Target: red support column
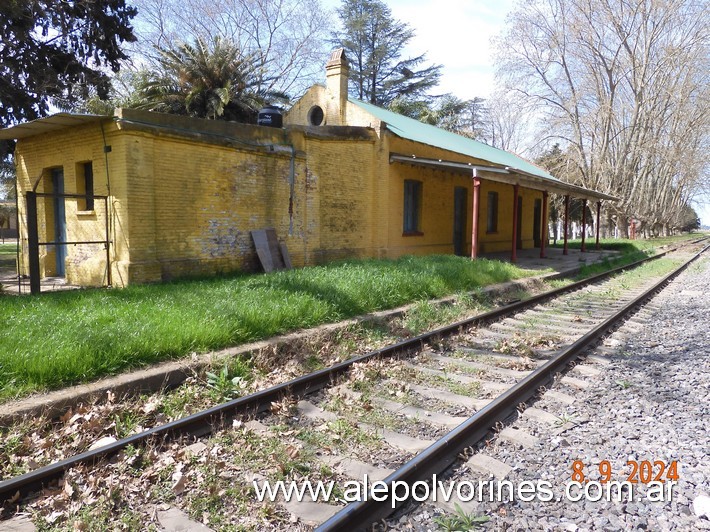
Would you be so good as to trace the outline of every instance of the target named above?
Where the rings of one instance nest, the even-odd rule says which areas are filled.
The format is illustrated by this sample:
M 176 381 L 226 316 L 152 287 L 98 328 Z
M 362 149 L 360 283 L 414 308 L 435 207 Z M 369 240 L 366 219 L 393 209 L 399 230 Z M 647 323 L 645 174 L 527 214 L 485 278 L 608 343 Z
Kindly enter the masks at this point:
M 564 236 L 563 255 L 568 255 L 568 237 L 569 217 L 570 195 L 565 195 L 565 199 L 564 224 L 563 230 Z
M 596 224 L 596 249 L 599 250 L 600 248 L 600 217 L 601 201 L 597 202 Z
M 474 169 L 473 184 L 473 196 L 472 229 L 472 240 L 471 259 L 476 259 L 478 255 L 478 228 L 480 204 L 480 178 L 476 176 L 476 173 Z
M 518 207 L 519 187 L 518 183 L 512 186 L 514 191 L 513 198 L 513 219 L 512 238 L 511 261 L 514 264 L 517 260 L 517 235 L 518 213 Z
M 540 258 L 545 258 L 546 256 L 545 249 L 549 235 L 549 227 L 547 218 L 548 202 L 548 192 L 543 190 L 542 209 L 541 231 L 540 250 Z
M 586 217 L 587 199 L 582 199 L 582 225 L 581 248 L 581 252 L 586 252 L 585 237 L 586 239 Z

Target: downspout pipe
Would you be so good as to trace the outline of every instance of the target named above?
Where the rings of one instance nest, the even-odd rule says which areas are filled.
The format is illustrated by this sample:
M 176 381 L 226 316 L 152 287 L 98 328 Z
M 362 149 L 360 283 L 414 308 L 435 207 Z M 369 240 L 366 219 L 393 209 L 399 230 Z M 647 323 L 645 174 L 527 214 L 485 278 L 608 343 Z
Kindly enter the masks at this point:
M 293 236 L 293 208 L 295 192 L 295 147 L 290 143 L 291 152 L 290 163 L 289 182 L 290 190 L 288 211 L 289 215 L 289 230 L 288 232 L 289 236 Z
M 13 163 L 15 166 L 15 204 L 16 208 L 15 213 L 17 229 L 16 263 L 16 268 L 18 288 L 18 295 L 21 295 L 21 276 L 20 267 L 21 253 L 20 248 L 21 244 L 20 231 L 19 202 L 19 189 L 17 175 L 17 166 L 15 163 L 15 158 L 13 153 Z
M 100 122 L 100 126 L 102 135 L 105 163 L 107 190 L 107 198 L 104 203 L 106 211 L 105 215 L 106 217 L 105 227 L 106 233 L 106 258 L 107 262 L 106 269 L 107 288 L 112 286 L 111 260 L 110 255 L 112 228 L 116 226 L 113 223 L 113 209 L 111 208 L 113 204 L 113 199 L 111 195 L 111 190 L 109 164 L 108 154 L 111 148 L 107 144 L 104 126 L 103 122 Z

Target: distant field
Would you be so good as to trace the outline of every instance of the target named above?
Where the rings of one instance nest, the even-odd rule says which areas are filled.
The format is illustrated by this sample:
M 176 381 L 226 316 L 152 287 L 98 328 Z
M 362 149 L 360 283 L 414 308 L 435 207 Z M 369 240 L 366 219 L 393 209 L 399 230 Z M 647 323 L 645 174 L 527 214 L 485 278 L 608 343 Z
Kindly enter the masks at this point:
M 7 243 L 0 243 L 0 255 L 10 254 L 15 255 L 17 251 L 17 244 L 11 243 L 13 244 Z
M 630 252 L 638 250 L 651 250 L 669 244 L 697 239 L 707 235 L 707 233 L 687 233 L 668 237 L 663 237 L 651 239 L 637 239 L 633 240 L 627 239 L 600 239 L 600 244 L 604 249 L 615 250 L 626 252 Z M 571 249 L 577 249 L 581 248 L 581 239 L 570 239 L 567 246 Z M 586 238 L 586 247 L 589 249 L 594 249 L 595 243 L 595 238 Z M 559 238 L 557 243 L 551 246 L 557 248 L 563 248 L 563 241 Z
M 17 245 L 5 243 L 6 244 L 0 244 L 0 268 L 15 268 L 16 261 Z

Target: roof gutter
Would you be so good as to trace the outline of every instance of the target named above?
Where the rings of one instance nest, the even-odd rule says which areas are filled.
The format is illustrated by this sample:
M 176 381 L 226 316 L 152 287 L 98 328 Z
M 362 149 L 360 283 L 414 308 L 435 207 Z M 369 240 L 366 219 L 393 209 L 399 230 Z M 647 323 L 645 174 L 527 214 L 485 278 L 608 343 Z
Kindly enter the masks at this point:
M 494 173 L 485 177 L 490 180 L 510 184 L 519 184 L 529 188 L 563 194 L 569 194 L 577 197 L 595 200 L 601 200 L 618 201 L 619 198 L 603 193 L 531 173 L 511 167 L 492 166 L 418 157 L 414 155 L 409 156 L 392 153 L 390 157 L 390 163 L 396 162 L 447 169 L 456 169 L 471 172 L 474 177 L 481 177 L 480 172 Z M 520 176 L 527 178 L 533 182 L 519 183 Z

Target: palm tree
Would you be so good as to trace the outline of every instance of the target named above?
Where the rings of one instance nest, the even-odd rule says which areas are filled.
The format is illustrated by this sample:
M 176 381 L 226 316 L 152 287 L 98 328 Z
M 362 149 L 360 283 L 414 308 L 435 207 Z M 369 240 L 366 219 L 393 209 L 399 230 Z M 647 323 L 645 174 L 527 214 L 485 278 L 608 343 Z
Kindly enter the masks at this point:
M 251 57 L 244 57 L 236 45 L 217 36 L 210 45 L 202 38 L 198 38 L 193 45 L 181 42 L 173 48 L 160 49 L 159 70 L 150 74 L 137 87 L 137 108 L 204 118 L 231 120 L 254 123 L 259 109 L 271 100 L 288 101 L 288 97 L 281 93 L 268 92 L 261 89 L 264 80 Z

